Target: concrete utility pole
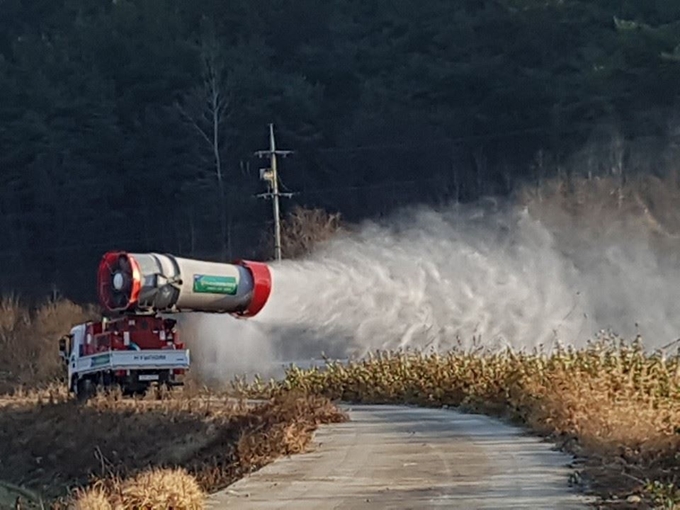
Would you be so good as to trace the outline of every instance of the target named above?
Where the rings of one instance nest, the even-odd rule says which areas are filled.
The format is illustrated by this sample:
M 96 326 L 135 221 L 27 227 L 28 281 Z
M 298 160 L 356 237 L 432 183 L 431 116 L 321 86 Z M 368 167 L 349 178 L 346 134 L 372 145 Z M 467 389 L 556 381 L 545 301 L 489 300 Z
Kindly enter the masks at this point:
M 269 198 L 273 200 L 274 229 L 275 251 L 275 257 L 277 261 L 281 261 L 281 236 L 279 196 L 285 196 L 290 197 L 293 193 L 285 193 L 283 194 L 279 192 L 279 182 L 277 162 L 277 156 L 285 157 L 294 152 L 292 151 L 276 149 L 273 124 L 269 124 L 270 138 L 270 150 L 258 151 L 254 153 L 259 157 L 269 157 L 270 161 L 270 168 L 265 168 L 260 170 L 260 178 L 268 183 L 269 192 L 258 195 L 258 197 Z

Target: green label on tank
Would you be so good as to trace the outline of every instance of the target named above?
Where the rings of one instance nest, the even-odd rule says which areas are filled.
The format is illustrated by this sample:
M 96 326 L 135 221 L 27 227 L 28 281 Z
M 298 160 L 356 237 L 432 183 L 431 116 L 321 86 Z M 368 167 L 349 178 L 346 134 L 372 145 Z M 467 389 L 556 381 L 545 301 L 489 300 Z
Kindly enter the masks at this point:
M 237 282 L 235 277 L 229 276 L 194 275 L 193 291 L 197 293 L 203 293 L 222 294 L 235 295 L 238 287 Z

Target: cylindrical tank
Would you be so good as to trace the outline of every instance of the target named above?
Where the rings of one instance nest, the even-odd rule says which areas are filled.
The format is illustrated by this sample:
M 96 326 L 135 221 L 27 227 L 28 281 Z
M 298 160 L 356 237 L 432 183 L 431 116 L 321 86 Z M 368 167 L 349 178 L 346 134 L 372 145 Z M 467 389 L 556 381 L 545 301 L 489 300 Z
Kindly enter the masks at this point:
M 227 313 L 243 317 L 253 317 L 264 307 L 270 295 L 272 283 L 269 269 L 266 264 L 249 261 L 239 261 L 229 264 L 182 258 L 167 254 L 149 253 L 131 253 L 114 251 L 105 254 L 100 263 L 98 273 L 98 293 L 101 304 L 109 311 L 178 313 L 190 311 L 197 312 Z

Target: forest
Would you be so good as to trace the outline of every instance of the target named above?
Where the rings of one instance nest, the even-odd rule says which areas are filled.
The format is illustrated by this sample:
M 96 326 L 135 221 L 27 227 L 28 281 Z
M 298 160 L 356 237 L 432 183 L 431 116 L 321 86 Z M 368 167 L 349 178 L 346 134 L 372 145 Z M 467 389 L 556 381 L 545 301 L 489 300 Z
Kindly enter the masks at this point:
M 231 0 L 0 0 L 0 293 L 16 292 L 30 298 L 57 293 L 76 300 L 94 300 L 96 267 L 102 254 L 111 249 L 170 252 L 176 255 L 219 260 L 247 257 L 270 258 L 261 241 L 272 229 L 272 203 L 257 196 L 267 190 L 259 171 L 269 163 L 254 154 L 269 147 L 269 123 L 275 126 L 277 147 L 294 152 L 279 162 L 282 192 L 295 194 L 281 200 L 284 214 L 296 205 L 338 212 L 348 221 L 383 216 L 409 203 L 441 204 L 472 201 L 484 195 L 508 195 L 521 184 L 559 175 L 618 173 L 622 178 L 641 173 L 661 173 L 676 163 L 680 142 L 680 2 L 673 0 L 398 0 L 369 2 L 353 0 Z

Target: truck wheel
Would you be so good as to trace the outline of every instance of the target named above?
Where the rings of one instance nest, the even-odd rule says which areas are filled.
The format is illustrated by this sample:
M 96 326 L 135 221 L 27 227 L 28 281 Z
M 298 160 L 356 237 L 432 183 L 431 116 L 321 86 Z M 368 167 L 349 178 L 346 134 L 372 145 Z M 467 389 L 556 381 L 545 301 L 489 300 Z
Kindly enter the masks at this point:
M 94 395 L 96 387 L 92 380 L 88 378 L 82 378 L 77 381 L 76 386 L 76 394 L 77 400 L 81 402 L 85 401 Z

